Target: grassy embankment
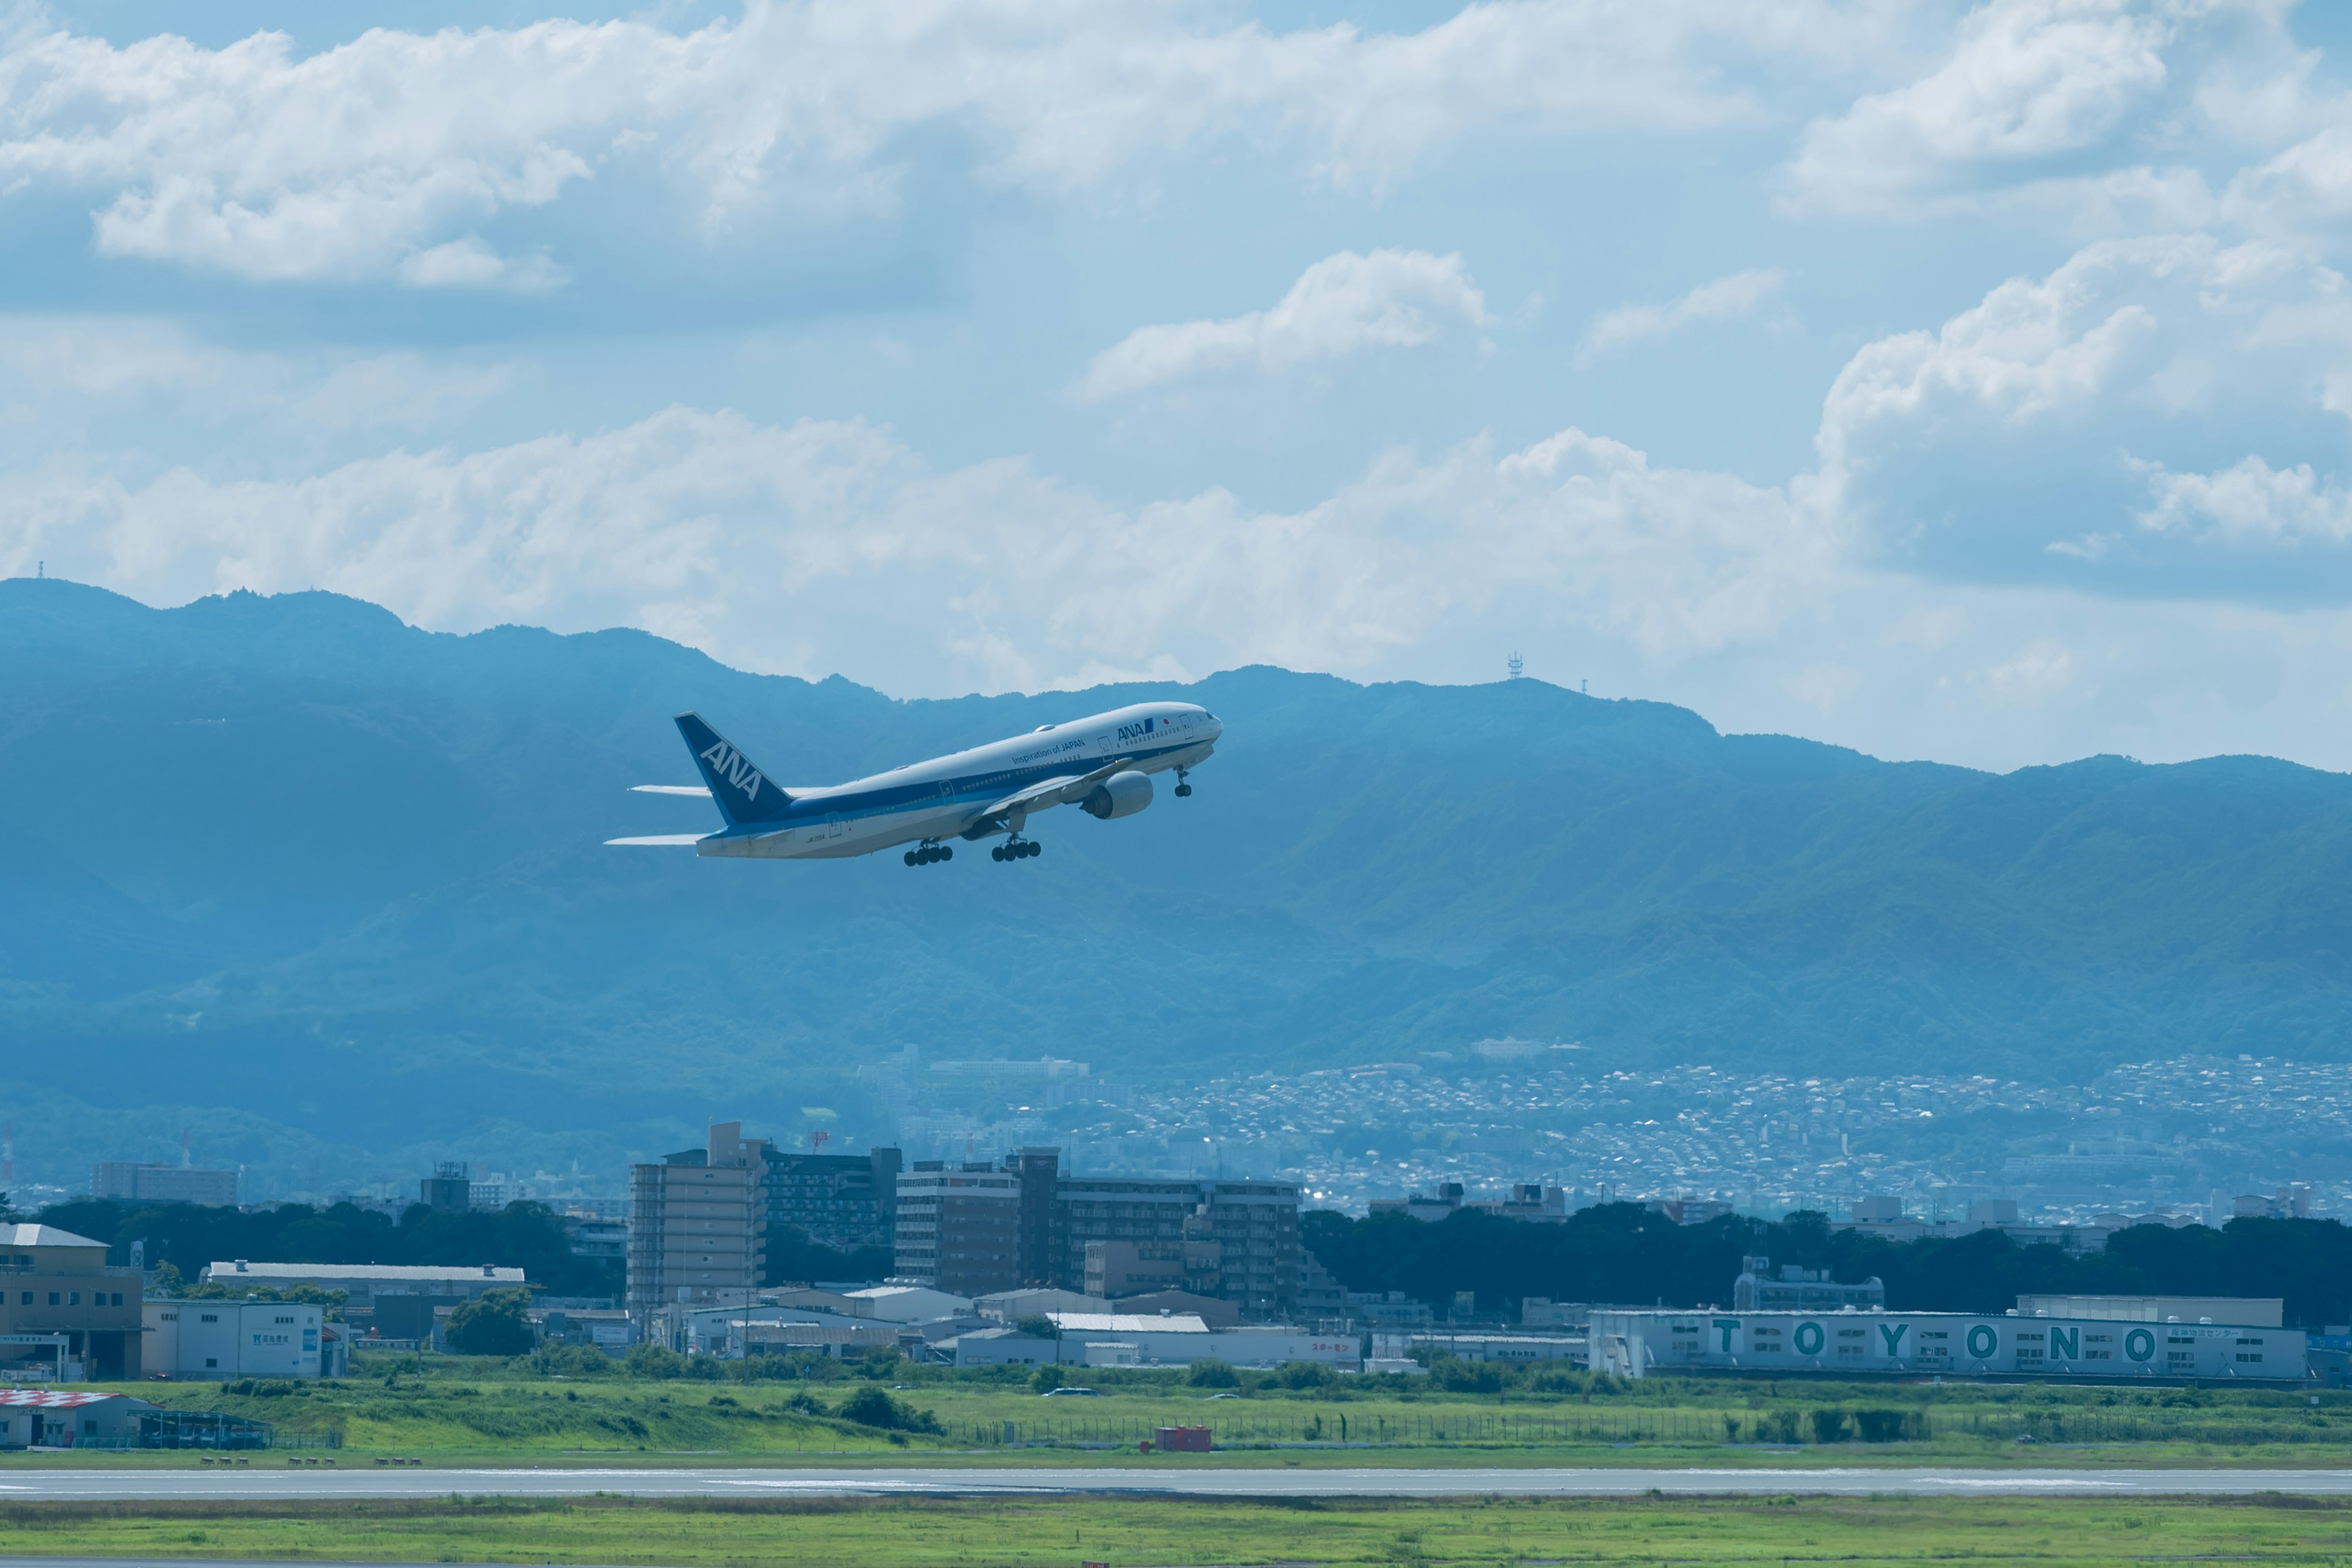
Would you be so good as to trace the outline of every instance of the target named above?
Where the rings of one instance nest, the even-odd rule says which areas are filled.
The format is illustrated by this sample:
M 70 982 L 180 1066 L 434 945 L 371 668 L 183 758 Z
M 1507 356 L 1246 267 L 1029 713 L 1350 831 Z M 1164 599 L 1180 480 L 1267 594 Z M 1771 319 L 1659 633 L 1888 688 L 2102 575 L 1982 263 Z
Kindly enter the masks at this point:
M 675 1503 L 604 1499 L 541 1504 L 455 1499 L 389 1503 L 121 1505 L 0 1504 L 0 1554 L 593 1563 L 858 1565 L 862 1568 L 961 1568 L 965 1565 L 1271 1563 L 1675 1564 L 1680 1568 L 1823 1563 L 2032 1564 L 2039 1568 L 2194 1561 L 2334 1563 L 2352 1556 L 2352 1502 L 2275 1498 L 2199 1500 L 1822 1499 L 1261 1502 L 1118 1499 Z
M 1089 1372 L 1102 1396 L 1046 1398 L 1012 1376 L 897 1366 L 879 1383 L 821 1364 L 805 1378 L 736 1381 L 535 1375 L 512 1363 L 423 1360 L 366 1378 L 317 1384 L 142 1384 L 125 1390 L 184 1408 L 217 1408 L 273 1422 L 283 1435 L 339 1436 L 344 1464 L 391 1453 L 451 1464 L 525 1458 L 551 1462 L 980 1462 L 1201 1463 L 1136 1452 L 1156 1425 L 1208 1424 L 1222 1449 L 1209 1462 L 1729 1464 L 1970 1462 L 2338 1464 L 2352 1443 L 2352 1394 L 2250 1390 L 1906 1384 L 1662 1377 L 1630 1384 L 1563 1373 L 1546 1389 L 1451 1390 L 1425 1379 L 1363 1378 L 1294 1389 L 1269 1376 L 1244 1373 L 1234 1390 L 1192 1387 L 1171 1373 Z M 15 1456 L 0 1463 L 195 1464 L 192 1454 Z M 845 1417 L 849 1402 L 887 1391 L 901 1430 Z

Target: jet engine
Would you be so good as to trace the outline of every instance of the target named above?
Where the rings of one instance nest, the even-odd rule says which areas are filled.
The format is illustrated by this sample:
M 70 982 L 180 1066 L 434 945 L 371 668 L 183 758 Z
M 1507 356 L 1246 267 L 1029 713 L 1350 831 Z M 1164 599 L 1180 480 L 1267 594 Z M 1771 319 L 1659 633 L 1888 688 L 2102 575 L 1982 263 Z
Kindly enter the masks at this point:
M 1082 810 L 1098 818 L 1109 820 L 1138 813 L 1152 803 L 1153 789 L 1150 777 L 1140 771 L 1125 771 L 1113 774 L 1096 785 L 1080 803 Z

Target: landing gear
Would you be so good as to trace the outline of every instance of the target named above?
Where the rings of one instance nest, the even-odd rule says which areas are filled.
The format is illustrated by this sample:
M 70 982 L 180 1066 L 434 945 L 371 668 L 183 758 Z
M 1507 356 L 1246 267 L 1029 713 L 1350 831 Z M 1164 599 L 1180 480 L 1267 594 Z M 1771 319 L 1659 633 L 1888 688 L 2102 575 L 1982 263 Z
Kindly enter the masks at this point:
M 925 841 L 919 848 L 906 852 L 903 858 L 906 865 L 912 867 L 945 861 L 952 858 L 953 851 L 951 847 L 939 844 L 935 841 Z
M 1189 767 L 1179 766 L 1175 770 L 1177 775 L 1178 783 L 1172 793 L 1179 797 L 1189 797 L 1193 792 L 1188 781 Z
M 1013 839 L 991 849 L 992 858 L 1002 863 L 1034 857 L 1042 853 L 1042 845 L 1034 841 L 1021 839 Z

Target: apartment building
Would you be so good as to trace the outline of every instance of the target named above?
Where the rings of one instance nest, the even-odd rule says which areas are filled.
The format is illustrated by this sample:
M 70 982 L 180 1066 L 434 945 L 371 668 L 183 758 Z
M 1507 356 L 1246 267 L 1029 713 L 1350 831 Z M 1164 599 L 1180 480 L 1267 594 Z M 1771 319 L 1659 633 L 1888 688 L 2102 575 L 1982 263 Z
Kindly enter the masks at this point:
M 897 1223 L 897 1184 L 904 1164 L 901 1151 L 893 1147 L 876 1148 L 864 1154 L 828 1155 L 790 1152 L 768 1145 L 764 1152 L 768 1225 L 796 1228 L 818 1245 L 845 1251 L 895 1245 Z
M 0 1225 L 0 1363 L 56 1364 L 55 1335 L 64 1335 L 68 1363 L 79 1363 L 85 1379 L 131 1380 L 142 1377 L 142 1270 L 107 1265 L 107 1244 L 46 1225 Z
M 742 1138 L 740 1122 L 713 1123 L 703 1148 L 671 1154 L 659 1163 L 633 1164 L 630 1171 L 627 1252 L 627 1306 L 633 1321 L 646 1322 L 664 1306 L 677 1302 L 721 1303 L 734 1297 L 748 1300 L 763 1282 L 767 1215 L 767 1142 Z
M 1233 1302 L 1251 1318 L 1285 1317 L 1297 1308 L 1302 1258 L 1296 1185 L 1268 1181 L 1064 1175 L 1056 1182 L 1060 1258 L 1055 1283 L 1087 1290 L 1098 1279 L 1107 1294 L 1172 1289 Z
M 972 1298 L 1021 1286 L 1023 1180 L 1020 1171 L 1008 1171 L 992 1162 L 966 1162 L 952 1167 L 941 1161 L 919 1161 L 898 1179 L 895 1272 L 899 1280 Z
M 1178 1290 L 1232 1303 L 1254 1319 L 1284 1316 L 1296 1310 L 1301 1267 L 1297 1187 L 1286 1184 L 1237 1180 L 1071 1175 L 1058 1171 L 1058 1151 L 1031 1147 L 998 1162 L 919 1162 L 900 1180 L 897 1271 L 903 1278 L 975 1297 L 1016 1288 L 1051 1286 L 1098 1296 Z
M 205 1170 L 158 1162 L 106 1161 L 93 1165 L 90 1191 L 94 1197 L 123 1202 L 148 1204 L 185 1204 L 235 1207 L 238 1201 L 239 1173 L 233 1170 Z

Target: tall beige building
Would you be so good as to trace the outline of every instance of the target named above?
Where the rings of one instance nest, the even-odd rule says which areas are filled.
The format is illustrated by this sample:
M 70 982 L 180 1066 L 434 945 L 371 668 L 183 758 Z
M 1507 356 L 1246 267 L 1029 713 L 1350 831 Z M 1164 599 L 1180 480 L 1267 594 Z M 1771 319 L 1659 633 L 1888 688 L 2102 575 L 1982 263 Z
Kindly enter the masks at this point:
M 630 1173 L 627 1247 L 627 1304 L 633 1321 L 645 1329 L 662 1308 L 680 1301 L 719 1306 L 735 1300 L 749 1303 L 763 1279 L 766 1213 L 766 1142 L 742 1139 L 740 1122 L 712 1124 L 705 1148 L 670 1155 L 662 1163 L 633 1165 Z
M 56 1355 L 55 1348 L 34 1338 L 64 1334 L 68 1362 L 81 1362 L 86 1378 L 136 1381 L 142 1374 L 142 1272 L 134 1268 L 108 1266 L 106 1244 L 46 1225 L 0 1225 L 0 1333 L 19 1339 L 17 1343 L 0 1342 L 0 1363 L 22 1362 L 34 1370 Z

